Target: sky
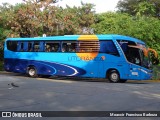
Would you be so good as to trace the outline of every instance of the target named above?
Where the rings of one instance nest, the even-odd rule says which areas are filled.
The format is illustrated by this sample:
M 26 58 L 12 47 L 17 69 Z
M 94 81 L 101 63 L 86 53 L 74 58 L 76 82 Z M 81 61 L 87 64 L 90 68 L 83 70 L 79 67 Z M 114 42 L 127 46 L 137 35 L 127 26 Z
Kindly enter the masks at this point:
M 66 6 L 66 4 L 70 6 L 71 7 L 75 6 L 79 6 L 81 5 L 81 1 L 83 1 L 85 3 L 91 3 L 96 5 L 95 8 L 96 12 L 99 13 L 110 11 L 114 11 L 116 10 L 115 6 L 116 8 L 117 2 L 120 0 L 63 0 L 57 3 L 57 5 L 64 7 Z M 0 0 L 0 4 L 4 2 L 7 2 L 14 5 L 14 4 L 19 3 L 20 3 L 24 0 Z

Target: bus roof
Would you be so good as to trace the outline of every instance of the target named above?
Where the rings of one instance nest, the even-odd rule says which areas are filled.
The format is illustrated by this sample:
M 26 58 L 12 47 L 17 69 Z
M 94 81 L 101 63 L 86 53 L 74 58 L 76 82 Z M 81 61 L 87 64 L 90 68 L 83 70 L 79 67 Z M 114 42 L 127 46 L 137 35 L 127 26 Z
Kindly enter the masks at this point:
M 115 40 L 124 40 L 133 41 L 137 43 L 145 44 L 144 42 L 138 39 L 131 37 L 122 35 L 114 34 L 104 34 L 102 35 L 69 35 L 59 36 L 55 36 L 39 37 L 34 37 L 30 38 L 32 37 L 24 38 L 7 38 L 6 41 L 10 40 L 17 41 L 22 41 L 20 40 L 28 41 L 32 40 L 36 41 L 43 40 L 53 40 L 57 41 L 62 40 L 67 40 L 65 41 L 70 40 L 74 40 L 72 41 L 77 40 L 82 36 L 83 36 L 84 41 L 86 37 L 86 39 L 91 39 L 96 36 L 98 39 L 98 40 L 102 41 L 100 40 L 112 40 L 110 39 Z

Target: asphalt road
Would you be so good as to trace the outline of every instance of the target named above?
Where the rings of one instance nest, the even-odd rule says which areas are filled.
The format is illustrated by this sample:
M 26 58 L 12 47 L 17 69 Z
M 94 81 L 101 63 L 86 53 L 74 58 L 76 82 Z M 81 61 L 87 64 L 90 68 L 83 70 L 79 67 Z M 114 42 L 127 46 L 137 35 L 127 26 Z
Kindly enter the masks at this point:
M 130 81 L 126 83 L 108 83 L 100 80 L 100 82 L 97 80 L 75 80 L 71 79 L 61 78 L 60 77 L 47 79 L 45 78 L 30 78 L 23 75 L 18 74 L 6 73 L 0 73 L 0 111 L 160 111 L 160 82 L 150 82 L 144 81 L 138 82 L 134 81 Z M 97 118 L 90 118 L 76 118 L 77 120 L 84 119 L 97 120 Z M 149 117 L 144 120 L 159 119 L 155 118 Z M 15 83 L 13 84 L 19 87 L 13 87 L 10 83 Z M 102 120 L 108 119 L 112 118 L 98 118 Z M 121 118 L 113 118 L 118 120 Z M 48 119 L 54 119 L 52 118 L 45 118 Z M 130 120 L 132 119 L 134 120 L 133 116 Z M 61 117 L 57 119 L 62 119 Z M 142 117 L 138 119 L 143 119 Z M 124 118 L 127 119 L 129 118 Z

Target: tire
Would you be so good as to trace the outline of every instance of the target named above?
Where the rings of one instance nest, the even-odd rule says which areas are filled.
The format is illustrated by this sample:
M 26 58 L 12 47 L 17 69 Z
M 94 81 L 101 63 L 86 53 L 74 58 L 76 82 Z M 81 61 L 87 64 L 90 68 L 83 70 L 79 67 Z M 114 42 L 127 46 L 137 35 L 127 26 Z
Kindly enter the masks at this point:
M 37 73 L 37 72 L 36 68 L 32 66 L 33 67 L 29 67 L 27 72 L 28 76 L 29 76 L 34 78 L 38 76 Z
M 50 75 L 40 75 L 39 77 L 44 78 L 48 78 L 52 76 Z
M 112 83 L 116 83 L 120 82 L 120 78 L 119 73 L 115 70 L 113 70 L 109 72 L 108 77 L 109 81 Z
M 122 79 L 121 78 L 120 83 L 124 83 L 128 80 L 125 79 Z

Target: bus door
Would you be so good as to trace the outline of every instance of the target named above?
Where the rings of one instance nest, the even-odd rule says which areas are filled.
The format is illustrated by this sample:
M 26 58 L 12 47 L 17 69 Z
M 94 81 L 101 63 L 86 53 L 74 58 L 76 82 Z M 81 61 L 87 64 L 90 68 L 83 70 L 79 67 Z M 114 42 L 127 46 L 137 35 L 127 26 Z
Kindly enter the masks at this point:
M 112 68 L 116 68 L 117 66 L 117 62 L 119 61 L 119 56 L 120 58 L 118 51 L 114 42 L 112 41 L 114 40 L 108 40 L 104 41 L 100 41 L 100 45 L 99 56 L 98 55 L 99 61 L 99 68 L 97 69 L 101 70 L 99 72 L 99 76 L 101 77 L 105 77 L 106 75 L 106 70 Z M 123 66 L 120 66 L 122 65 L 118 66 L 121 70 L 121 68 Z
M 136 48 L 128 47 L 128 51 L 126 55 L 126 57 L 129 63 L 129 79 L 141 79 L 141 68 L 142 70 L 141 65 L 141 59 L 140 50 Z

